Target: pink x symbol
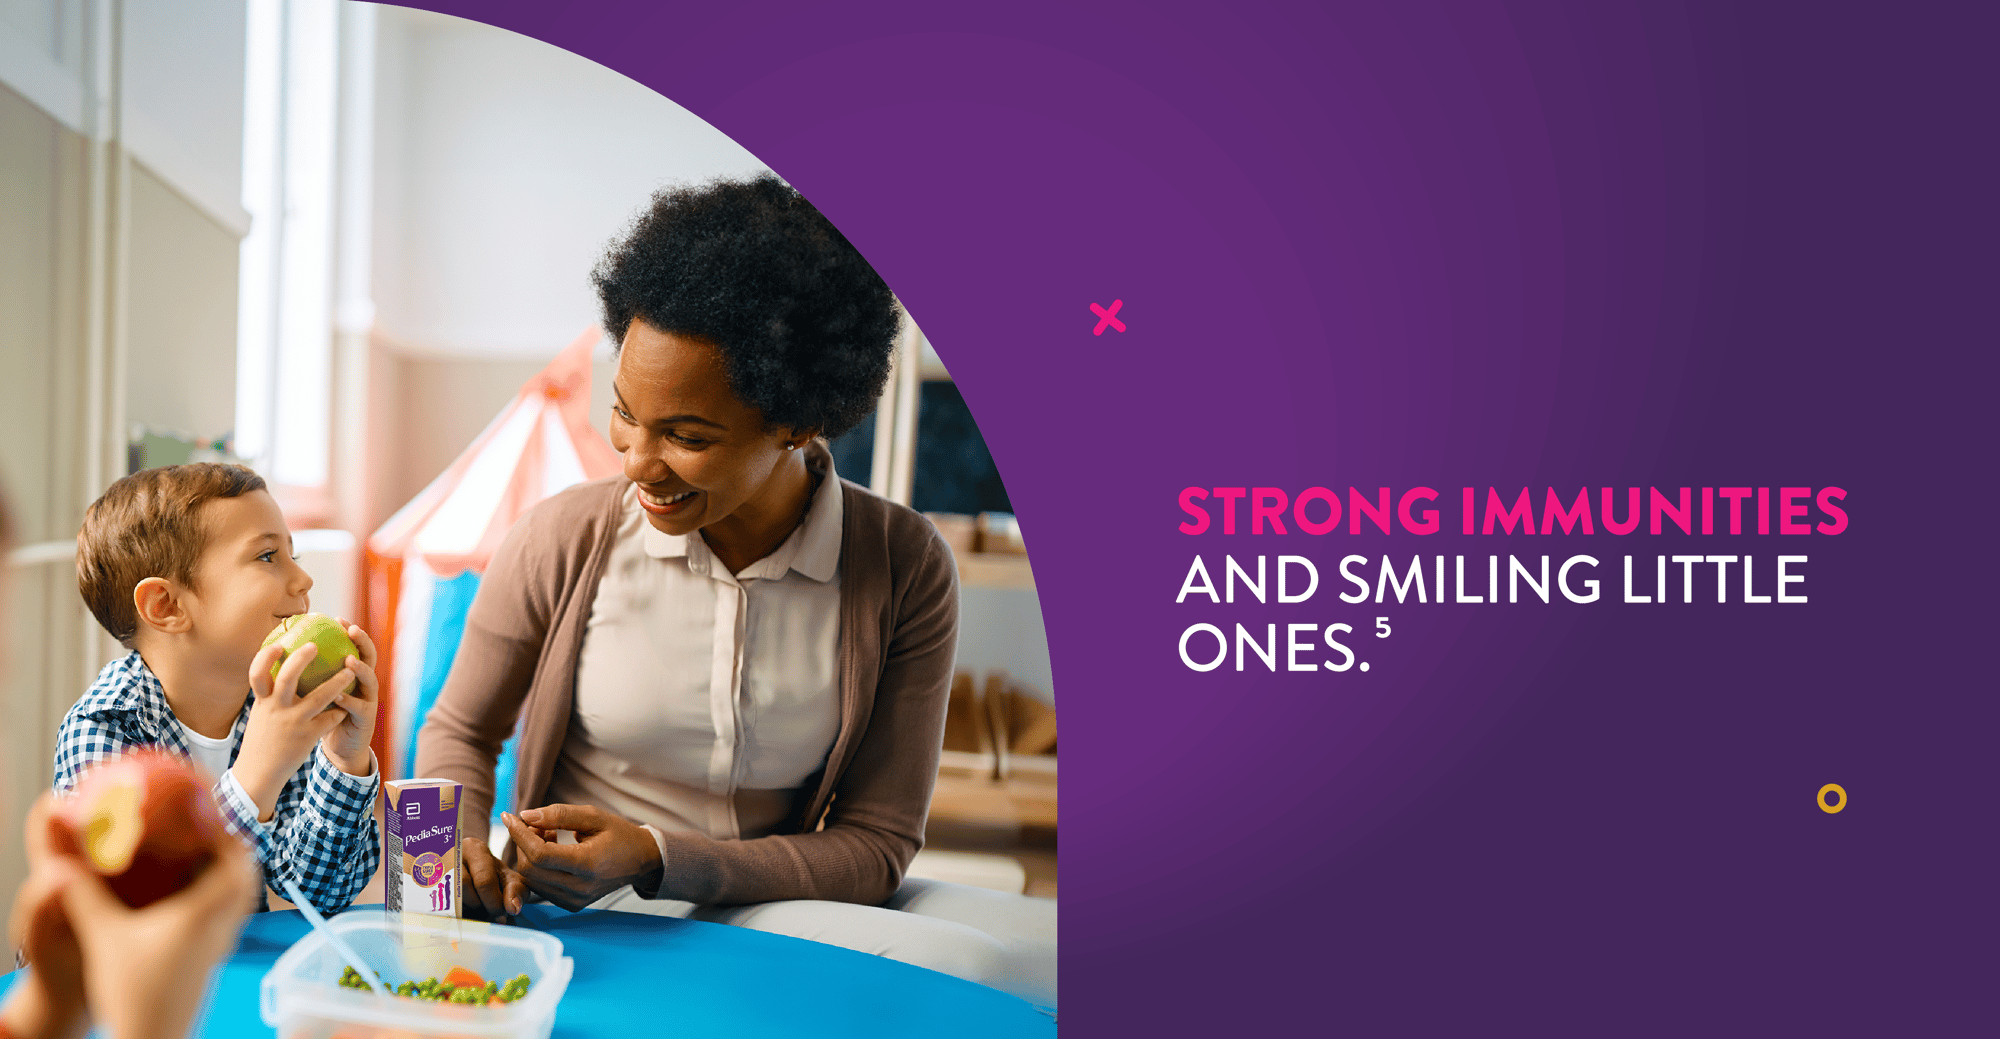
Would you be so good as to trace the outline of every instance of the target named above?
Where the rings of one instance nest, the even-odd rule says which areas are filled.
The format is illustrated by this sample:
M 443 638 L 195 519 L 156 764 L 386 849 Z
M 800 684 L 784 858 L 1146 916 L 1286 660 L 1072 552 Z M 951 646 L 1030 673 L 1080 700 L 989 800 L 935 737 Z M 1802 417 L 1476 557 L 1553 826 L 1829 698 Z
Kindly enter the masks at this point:
M 1122 333 L 1126 330 L 1126 325 L 1114 317 L 1122 306 L 1122 300 L 1115 300 L 1108 310 L 1094 303 L 1090 304 L 1090 310 L 1100 318 L 1092 334 L 1101 336 L 1107 325 Z

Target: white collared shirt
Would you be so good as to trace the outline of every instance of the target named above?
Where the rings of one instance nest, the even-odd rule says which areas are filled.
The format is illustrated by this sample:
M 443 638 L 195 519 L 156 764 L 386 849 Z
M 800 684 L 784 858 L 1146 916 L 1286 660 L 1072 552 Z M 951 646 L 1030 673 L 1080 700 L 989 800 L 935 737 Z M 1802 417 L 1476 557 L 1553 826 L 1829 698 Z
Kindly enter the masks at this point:
M 801 784 L 824 765 L 838 728 L 839 555 L 842 530 L 842 490 L 823 445 L 808 447 L 807 463 L 825 474 L 802 523 L 774 552 L 733 575 L 716 558 L 701 535 L 670 536 L 651 526 L 630 487 L 624 496 L 619 530 L 592 606 L 578 667 L 572 720 L 549 786 L 550 803 L 596 804 L 658 830 L 699 832 L 718 839 L 746 839 L 770 833 L 788 814 Z

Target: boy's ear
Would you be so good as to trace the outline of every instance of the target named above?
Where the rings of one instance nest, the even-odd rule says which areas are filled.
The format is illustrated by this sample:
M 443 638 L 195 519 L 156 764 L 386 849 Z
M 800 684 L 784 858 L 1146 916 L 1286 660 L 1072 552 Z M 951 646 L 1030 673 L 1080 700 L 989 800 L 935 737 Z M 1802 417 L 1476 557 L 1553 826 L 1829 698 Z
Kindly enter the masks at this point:
M 150 577 L 143 580 L 136 586 L 133 594 L 136 613 L 142 627 L 168 634 L 182 634 L 191 629 L 192 621 L 182 597 L 182 589 L 171 581 L 158 577 Z

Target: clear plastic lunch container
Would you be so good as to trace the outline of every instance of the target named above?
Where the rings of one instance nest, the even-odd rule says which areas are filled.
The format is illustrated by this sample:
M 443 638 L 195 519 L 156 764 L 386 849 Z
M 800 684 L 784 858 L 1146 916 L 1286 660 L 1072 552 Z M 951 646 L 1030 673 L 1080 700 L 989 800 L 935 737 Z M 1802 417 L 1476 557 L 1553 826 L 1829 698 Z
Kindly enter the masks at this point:
M 338 916 L 328 923 L 391 988 L 405 980 L 441 979 L 456 965 L 503 984 L 523 972 L 531 979 L 527 996 L 507 1006 L 469 1006 L 378 995 L 338 987 L 346 963 L 316 930 L 284 952 L 263 979 L 260 997 L 261 1020 L 277 1029 L 279 1039 L 387 1039 L 391 1036 L 462 1037 L 466 1039 L 548 1039 L 558 1006 L 573 972 L 573 959 L 563 956 L 561 940 L 542 932 L 428 915 L 361 911 Z

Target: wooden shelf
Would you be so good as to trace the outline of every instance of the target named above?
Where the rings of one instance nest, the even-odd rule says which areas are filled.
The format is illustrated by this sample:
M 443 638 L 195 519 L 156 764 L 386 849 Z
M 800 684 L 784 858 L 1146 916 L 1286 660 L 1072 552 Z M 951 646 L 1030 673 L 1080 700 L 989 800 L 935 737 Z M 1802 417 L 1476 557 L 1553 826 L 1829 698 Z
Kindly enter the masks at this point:
M 1004 781 L 941 773 L 933 793 L 931 816 L 938 820 L 979 826 L 1012 828 L 1024 826 L 1056 827 L 1057 823 L 1057 787 L 1053 776 L 1025 776 L 1017 774 Z

